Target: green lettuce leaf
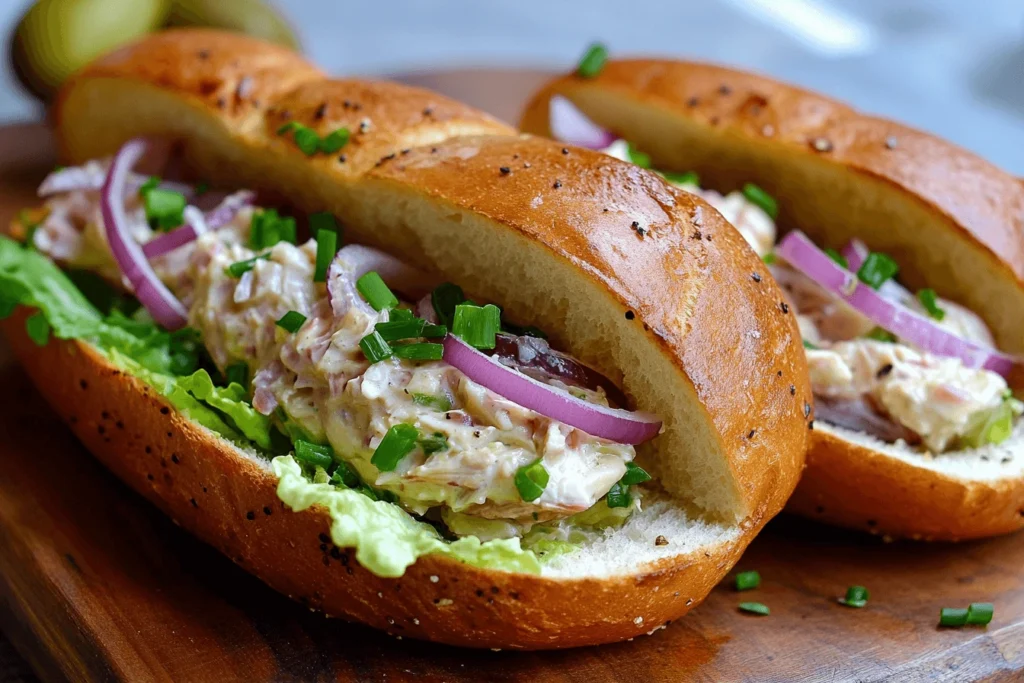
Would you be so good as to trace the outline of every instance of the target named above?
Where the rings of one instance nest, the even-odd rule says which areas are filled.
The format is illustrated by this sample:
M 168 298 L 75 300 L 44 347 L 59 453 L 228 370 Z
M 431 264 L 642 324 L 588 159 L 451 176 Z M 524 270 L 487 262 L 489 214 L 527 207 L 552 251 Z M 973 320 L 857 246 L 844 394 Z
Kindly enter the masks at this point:
M 215 387 L 208 372 L 197 368 L 202 347 L 196 331 L 187 329 L 171 332 L 160 329 L 143 311 L 129 318 L 116 308 L 105 316 L 61 269 L 44 256 L 7 238 L 0 238 L 0 314 L 9 315 L 18 304 L 38 309 L 49 324 L 53 335 L 60 339 L 77 339 L 90 342 L 122 370 L 149 384 L 187 417 L 234 441 L 251 441 L 265 449 L 271 448 L 270 420 L 258 413 L 247 403 L 244 389 L 235 383 L 225 388 Z M 102 291 L 104 284 L 92 278 L 89 288 L 94 300 L 117 302 L 125 298 Z
M 271 423 L 268 417 L 255 410 L 247 401 L 247 392 L 240 384 L 232 383 L 226 387 L 216 387 L 207 371 L 202 368 L 189 376 L 176 378 L 177 384 L 197 398 L 228 416 L 243 435 L 265 450 L 271 449 Z
M 468 537 L 447 543 L 431 525 L 416 520 L 397 505 L 381 501 L 375 501 L 353 489 L 337 488 L 328 483 L 314 483 L 305 477 L 299 464 L 292 456 L 280 456 L 271 461 L 273 472 L 279 478 L 277 496 L 293 510 L 302 511 L 314 505 L 321 505 L 329 511 L 331 518 L 331 537 L 337 547 L 355 547 L 357 560 L 368 570 L 381 577 L 398 577 L 421 556 L 429 554 L 444 554 L 475 566 L 514 572 L 535 574 L 540 572 L 540 563 L 534 553 L 521 547 L 518 538 L 481 542 L 478 538 Z

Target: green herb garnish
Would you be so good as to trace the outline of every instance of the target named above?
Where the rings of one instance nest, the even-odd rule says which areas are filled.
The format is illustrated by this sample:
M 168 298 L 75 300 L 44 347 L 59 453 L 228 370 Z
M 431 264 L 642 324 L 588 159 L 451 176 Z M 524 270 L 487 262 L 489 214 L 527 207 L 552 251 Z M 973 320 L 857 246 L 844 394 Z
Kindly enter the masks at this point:
M 446 436 L 442 433 L 436 432 L 432 435 L 427 437 L 421 438 L 418 442 L 425 455 L 429 456 L 436 452 L 447 450 L 450 446 Z
M 838 600 L 839 603 L 849 607 L 858 608 L 862 608 L 867 604 L 869 597 L 869 592 L 864 586 L 850 586 L 847 590 L 845 597 Z
M 549 481 L 549 474 L 543 465 L 542 459 L 538 458 L 530 464 L 522 466 L 517 470 L 514 481 L 522 499 L 528 503 L 540 498 Z
M 280 319 L 276 321 L 276 325 L 290 333 L 296 333 L 306 321 L 307 317 L 301 313 L 292 310 L 284 314 Z
M 420 393 L 412 393 L 412 401 L 418 405 L 432 408 L 440 412 L 446 412 L 452 409 L 452 404 L 450 400 L 447 396 L 437 396 Z
M 414 426 L 406 424 L 399 424 L 391 427 L 379 443 L 371 458 L 371 463 L 379 470 L 383 472 L 393 471 L 401 460 L 415 448 L 420 433 Z
M 393 355 L 393 351 L 389 344 L 382 338 L 378 332 L 374 332 L 365 336 L 360 340 L 359 345 L 365 356 L 371 364 L 379 362 Z
M 594 78 L 601 72 L 607 62 L 608 56 L 607 48 L 602 43 L 594 43 L 590 45 L 578 64 L 576 70 L 577 75 L 586 78 Z
M 699 188 L 700 181 L 699 176 L 695 171 L 689 171 L 681 173 L 671 172 L 666 171 L 661 173 L 662 177 L 674 185 L 691 185 Z
M 457 285 L 450 283 L 443 283 L 431 292 L 431 302 L 441 324 L 449 328 L 452 327 L 456 306 L 462 303 L 466 300 L 462 289 Z
M 392 347 L 393 355 L 398 358 L 419 361 L 427 361 L 442 360 L 444 345 L 436 343 L 413 343 L 411 344 L 398 345 Z
M 151 187 L 143 195 L 146 218 L 152 228 L 156 230 L 167 231 L 182 225 L 184 221 L 184 210 L 186 206 L 185 196 L 180 193 L 155 187 Z
M 391 291 L 377 272 L 369 271 L 356 280 L 356 289 L 376 311 L 382 311 L 398 307 L 398 299 Z
M 876 327 L 864 335 L 866 338 L 881 342 L 894 343 L 897 341 L 897 337 L 893 334 L 879 327 Z
M 754 589 L 759 587 L 761 578 L 758 571 L 745 571 L 737 574 L 735 580 L 736 591 L 744 591 Z
M 642 152 L 635 148 L 632 143 L 627 143 L 627 156 L 632 163 L 642 168 L 648 169 L 651 168 L 651 159 L 650 155 Z
M 877 290 L 887 281 L 896 275 L 899 270 L 898 264 L 888 255 L 878 252 L 870 252 L 858 270 L 857 275 L 859 280 L 873 289 Z
M 314 282 L 325 282 L 327 277 L 327 273 L 338 249 L 338 234 L 332 230 L 321 230 L 317 231 L 315 237 L 317 244 L 316 261 L 314 277 Z
M 762 603 L 756 602 L 743 602 L 738 605 L 738 609 L 741 611 L 762 616 L 766 616 L 770 614 L 770 609 Z
M 232 277 L 239 278 L 245 273 L 253 269 L 258 261 L 268 259 L 271 254 L 267 253 L 261 254 L 249 259 L 233 263 L 226 267 L 225 272 Z
M 452 333 L 460 338 L 468 344 L 478 349 L 493 349 L 496 344 L 496 334 L 500 328 L 500 311 L 497 306 L 490 304 L 482 307 L 467 303 L 456 306 L 454 318 L 452 324 Z
M 304 462 L 313 466 L 328 469 L 334 462 L 334 454 L 333 449 L 329 446 L 321 445 L 297 439 L 294 443 L 295 458 L 301 462 Z
M 349 142 L 350 136 L 350 131 L 345 126 L 330 133 L 320 141 L 320 151 L 326 154 L 333 154 L 339 151 Z
M 928 314 L 934 319 L 941 321 L 945 318 L 946 311 L 938 305 L 938 296 L 934 289 L 926 288 L 918 291 L 916 296 Z
M 746 199 L 760 208 L 773 220 L 777 218 L 778 214 L 778 205 L 776 200 L 768 193 L 758 186 L 752 183 L 746 183 L 742 189 L 742 193 Z

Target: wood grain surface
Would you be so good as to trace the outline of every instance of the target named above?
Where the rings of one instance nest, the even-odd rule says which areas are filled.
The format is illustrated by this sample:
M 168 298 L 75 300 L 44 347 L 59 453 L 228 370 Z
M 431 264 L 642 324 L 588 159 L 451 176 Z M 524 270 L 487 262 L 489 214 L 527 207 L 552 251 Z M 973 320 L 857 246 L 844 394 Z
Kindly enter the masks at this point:
M 309 680 L 409 681 L 823 681 L 951 681 L 1024 679 L 1024 535 L 957 545 L 889 543 L 792 519 L 778 519 L 755 541 L 736 569 L 761 571 L 762 587 L 739 594 L 726 582 L 689 616 L 650 636 L 612 646 L 543 653 L 469 651 L 390 637 L 359 626 L 323 618 L 278 595 L 213 550 L 192 539 L 97 464 L 43 402 L 0 341 L 0 627 L 44 680 L 304 681 Z M 0 129 L 0 222 L 32 203 L 34 186 L 52 162 L 49 137 L 41 126 Z M 474 73 L 490 100 L 472 102 L 509 118 L 537 77 L 509 72 L 508 86 L 482 72 Z M 973 601 L 995 602 L 995 619 L 987 628 L 943 629 L 936 627 L 940 606 L 964 606 Z M 466 98 L 464 75 L 417 77 L 418 82 Z M 870 605 L 857 611 L 835 602 L 852 583 L 870 588 Z M 768 617 L 746 615 L 735 608 L 742 601 L 761 601 L 772 609 Z

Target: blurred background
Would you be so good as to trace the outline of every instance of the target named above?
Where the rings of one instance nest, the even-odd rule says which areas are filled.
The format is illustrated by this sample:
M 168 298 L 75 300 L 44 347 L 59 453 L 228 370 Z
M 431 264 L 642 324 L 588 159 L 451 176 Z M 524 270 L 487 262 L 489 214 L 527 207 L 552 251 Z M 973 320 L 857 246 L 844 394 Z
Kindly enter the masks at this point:
M 166 21 L 169 10 L 173 21 L 230 24 L 286 42 L 295 39 L 312 60 L 334 73 L 391 76 L 441 69 L 493 67 L 553 70 L 569 69 L 592 40 L 605 42 L 613 55 L 653 54 L 702 59 L 751 68 L 846 100 L 865 110 L 891 117 L 939 134 L 977 152 L 1013 172 L 1024 175 L 1024 3 L 1019 0 L 629 0 L 380 0 L 371 3 L 340 0 L 279 0 L 268 7 L 258 0 L 0 0 L 0 27 L 10 37 L 31 5 L 40 5 L 21 26 L 14 50 L 24 80 L 59 80 L 61 71 L 95 52 L 98 45 L 115 42 Z M 0 123 L 39 118 L 43 107 L 20 83 L 7 59 L 0 84 Z M 55 56 L 39 48 L 49 42 L 65 54 Z M 492 87 L 503 87 L 501 80 L 491 80 Z

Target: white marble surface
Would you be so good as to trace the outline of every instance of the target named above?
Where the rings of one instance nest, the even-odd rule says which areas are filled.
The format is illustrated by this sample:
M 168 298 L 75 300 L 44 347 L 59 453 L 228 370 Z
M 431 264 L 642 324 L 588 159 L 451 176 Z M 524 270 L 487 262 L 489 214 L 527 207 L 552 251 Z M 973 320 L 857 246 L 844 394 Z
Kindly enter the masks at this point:
M 754 68 L 850 101 L 863 109 L 890 116 L 947 137 L 1024 176 L 1024 4 L 1018 0 L 583 0 L 380 0 L 371 3 L 348 0 L 278 0 L 278 4 L 297 27 L 311 57 L 334 72 L 377 75 L 452 66 L 521 66 L 561 68 L 572 64 L 589 41 L 600 38 L 617 54 L 662 54 L 704 59 Z M 36 106 L 16 86 L 8 70 L 0 74 L 0 122 L 39 116 Z M 0 29 L 7 33 L 27 4 L 27 0 L 0 0 Z

